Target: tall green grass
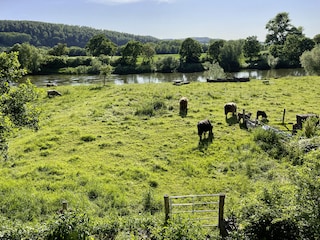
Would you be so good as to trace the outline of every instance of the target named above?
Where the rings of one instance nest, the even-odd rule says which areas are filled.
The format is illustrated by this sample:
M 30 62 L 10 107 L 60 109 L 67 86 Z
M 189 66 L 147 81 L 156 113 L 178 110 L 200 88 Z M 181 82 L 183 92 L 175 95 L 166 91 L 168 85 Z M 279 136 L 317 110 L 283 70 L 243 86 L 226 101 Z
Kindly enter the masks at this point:
M 265 189 L 275 184 L 284 189 L 294 189 L 289 177 L 291 164 L 289 160 L 275 158 L 254 141 L 254 134 L 242 128 L 229 117 L 225 119 L 223 107 L 226 102 L 237 102 L 239 113 L 244 109 L 254 115 L 258 109 L 268 113 L 269 125 L 289 134 L 296 120 L 294 115 L 302 113 L 318 113 L 318 102 L 320 77 L 290 77 L 281 79 L 270 79 L 270 85 L 265 85 L 259 80 L 253 80 L 247 83 L 207 83 L 193 82 L 187 85 L 175 86 L 171 83 L 92 86 L 61 86 L 55 87 L 62 93 L 62 97 L 46 98 L 46 89 L 42 89 L 42 96 L 39 103 L 42 109 L 40 129 L 35 132 L 25 129 L 16 132 L 9 142 L 9 161 L 1 162 L 0 175 L 0 191 L 1 221 L 4 225 L 16 220 L 25 223 L 40 223 L 49 219 L 61 208 L 62 201 L 67 200 L 71 209 L 83 212 L 94 222 L 106 221 L 112 213 L 121 216 L 134 216 L 140 213 L 159 214 L 159 219 L 163 219 L 163 198 L 164 194 L 175 195 L 182 195 L 226 192 L 226 215 L 239 214 L 244 205 L 253 200 Z M 207 118 L 212 120 L 214 137 L 212 142 L 199 142 L 196 125 L 198 121 Z M 184 95 L 189 99 L 188 114 L 185 118 L 179 117 L 179 99 Z M 283 109 L 286 109 L 285 120 L 282 124 Z

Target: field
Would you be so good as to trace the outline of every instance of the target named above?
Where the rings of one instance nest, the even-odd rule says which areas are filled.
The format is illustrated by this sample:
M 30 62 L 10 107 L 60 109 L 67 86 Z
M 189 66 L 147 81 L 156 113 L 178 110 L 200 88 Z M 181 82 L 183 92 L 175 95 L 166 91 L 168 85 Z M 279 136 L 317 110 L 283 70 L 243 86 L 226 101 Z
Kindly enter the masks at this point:
M 175 86 L 171 83 L 151 84 L 73 86 L 59 86 L 54 88 L 62 93 L 61 97 L 47 98 L 45 89 L 39 89 L 40 95 L 38 105 L 42 110 L 40 128 L 37 132 L 26 129 L 17 130 L 9 141 L 9 160 L 2 162 L 0 172 L 1 208 L 2 224 L 15 221 L 19 221 L 25 224 L 37 224 L 47 220 L 59 210 L 63 201 L 67 200 L 69 208 L 85 213 L 94 222 L 102 222 L 113 213 L 122 216 L 132 216 L 149 212 L 150 205 L 163 220 L 163 195 L 180 195 L 218 193 L 226 193 L 225 216 L 239 215 L 242 208 L 247 204 L 257 201 L 258 196 L 267 189 L 277 188 L 285 194 L 292 195 L 294 188 L 289 176 L 295 166 L 287 159 L 275 159 L 262 150 L 253 138 L 253 132 L 240 127 L 230 115 L 225 119 L 223 107 L 226 102 L 236 102 L 240 112 L 244 109 L 248 112 L 253 112 L 253 119 L 257 110 L 264 110 L 268 115 L 268 125 L 290 134 L 298 113 L 319 113 L 318 97 L 320 93 L 320 77 L 290 77 L 278 79 L 270 79 L 268 85 L 259 80 L 252 80 L 246 83 L 207 83 L 193 82 L 187 85 Z M 213 124 L 214 137 L 212 142 L 206 141 L 200 142 L 197 133 L 197 121 L 209 118 Z M 185 95 L 189 100 L 187 117 L 179 116 L 179 99 Z M 283 125 L 282 120 L 284 109 L 287 109 Z

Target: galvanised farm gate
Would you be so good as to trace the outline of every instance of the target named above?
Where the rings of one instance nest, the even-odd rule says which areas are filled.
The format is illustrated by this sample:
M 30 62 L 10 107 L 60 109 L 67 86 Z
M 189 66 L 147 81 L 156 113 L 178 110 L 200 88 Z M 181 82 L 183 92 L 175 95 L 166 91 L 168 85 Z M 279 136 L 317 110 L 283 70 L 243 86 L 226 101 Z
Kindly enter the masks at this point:
M 200 222 L 203 227 L 219 227 L 221 233 L 224 226 L 223 222 L 224 208 L 225 194 L 205 194 L 201 195 L 195 195 L 173 196 L 164 195 L 165 214 L 165 218 L 166 222 L 169 218 L 172 218 L 177 215 L 182 215 L 194 221 Z

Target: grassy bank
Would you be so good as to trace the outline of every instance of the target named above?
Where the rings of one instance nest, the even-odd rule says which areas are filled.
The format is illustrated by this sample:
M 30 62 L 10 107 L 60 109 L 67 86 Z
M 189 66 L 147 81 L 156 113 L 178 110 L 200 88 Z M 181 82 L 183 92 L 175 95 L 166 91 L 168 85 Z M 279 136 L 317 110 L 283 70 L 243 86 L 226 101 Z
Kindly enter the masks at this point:
M 43 109 L 40 131 L 34 132 L 24 129 L 15 133 L 10 141 L 9 148 L 10 160 L 1 163 L 0 176 L 0 188 L 2 195 L 0 201 L 3 223 L 17 220 L 27 223 L 36 223 L 44 221 L 59 210 L 63 200 L 67 200 L 70 208 L 86 213 L 94 223 L 108 218 L 112 212 L 123 216 L 149 212 L 151 208 L 157 211 L 161 220 L 163 215 L 163 198 L 165 194 L 180 195 L 226 192 L 226 216 L 239 213 L 246 203 L 256 201 L 257 196 L 266 189 L 277 188 L 289 195 L 295 190 L 288 176 L 294 166 L 289 161 L 272 158 L 253 141 L 253 133 L 241 128 L 229 118 L 225 119 L 223 107 L 226 102 L 237 102 L 239 112 L 243 109 L 252 112 L 254 117 L 257 110 L 264 110 L 268 115 L 269 125 L 289 133 L 296 120 L 296 114 L 313 112 L 318 113 L 318 102 L 320 77 L 291 77 L 279 79 L 270 79 L 269 84 L 264 84 L 259 80 L 253 80 L 247 83 L 193 83 L 176 87 L 170 83 L 93 86 L 59 86 L 55 88 L 62 93 L 62 97 L 46 98 L 46 89 L 41 89 L 39 107 Z M 198 121 L 206 118 L 210 119 L 213 124 L 214 137 L 212 142 L 199 142 L 196 125 Z M 185 95 L 189 100 L 189 111 L 186 117 L 179 116 L 179 98 Z M 285 125 L 282 125 L 282 115 L 286 108 Z

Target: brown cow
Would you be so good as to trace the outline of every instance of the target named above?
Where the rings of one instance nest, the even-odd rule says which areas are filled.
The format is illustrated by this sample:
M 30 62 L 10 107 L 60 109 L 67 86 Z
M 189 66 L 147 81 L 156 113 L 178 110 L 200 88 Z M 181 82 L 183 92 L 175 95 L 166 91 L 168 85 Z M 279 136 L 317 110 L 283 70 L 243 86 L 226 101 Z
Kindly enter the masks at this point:
M 182 97 L 179 102 L 180 106 L 180 114 L 181 116 L 185 116 L 187 115 L 188 107 L 188 99 L 186 97 Z
M 231 112 L 233 116 L 237 113 L 237 107 L 236 103 L 232 102 L 225 104 L 224 107 L 225 116 L 227 117 L 227 115 L 230 111 Z

